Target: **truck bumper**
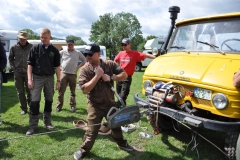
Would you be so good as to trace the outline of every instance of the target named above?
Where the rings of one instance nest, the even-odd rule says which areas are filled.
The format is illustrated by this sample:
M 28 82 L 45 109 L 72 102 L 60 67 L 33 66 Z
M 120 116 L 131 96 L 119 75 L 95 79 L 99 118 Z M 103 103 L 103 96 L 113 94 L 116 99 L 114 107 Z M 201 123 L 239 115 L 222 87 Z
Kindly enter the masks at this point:
M 226 122 L 213 120 L 200 117 L 188 114 L 188 113 L 181 111 L 172 109 L 167 107 L 161 106 L 158 110 L 160 114 L 166 115 L 180 121 L 182 121 L 188 124 L 192 125 L 196 127 L 201 127 L 217 131 L 226 132 L 240 132 L 240 122 Z M 138 97 L 138 93 L 134 95 L 134 100 L 136 104 L 138 107 L 149 108 L 154 108 L 149 102 Z

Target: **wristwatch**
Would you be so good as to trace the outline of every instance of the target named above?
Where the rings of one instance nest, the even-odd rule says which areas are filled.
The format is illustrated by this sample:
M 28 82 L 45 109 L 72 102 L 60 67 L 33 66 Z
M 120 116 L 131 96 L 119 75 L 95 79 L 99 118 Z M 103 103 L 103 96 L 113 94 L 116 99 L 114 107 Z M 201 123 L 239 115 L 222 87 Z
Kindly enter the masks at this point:
M 110 79 L 114 81 L 114 77 L 112 76 L 110 76 Z
M 57 82 L 62 82 L 59 80 L 57 80 Z

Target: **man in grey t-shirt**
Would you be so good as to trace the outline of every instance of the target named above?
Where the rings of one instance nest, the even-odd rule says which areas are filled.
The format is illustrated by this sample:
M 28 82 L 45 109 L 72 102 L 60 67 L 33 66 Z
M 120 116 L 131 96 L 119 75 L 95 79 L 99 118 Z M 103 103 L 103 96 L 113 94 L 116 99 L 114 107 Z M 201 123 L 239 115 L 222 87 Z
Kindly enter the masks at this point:
M 77 73 L 78 69 L 84 65 L 86 61 L 86 59 L 80 51 L 74 49 L 74 40 L 67 40 L 67 44 L 68 48 L 69 49 L 60 51 L 60 55 L 62 59 L 61 66 L 61 71 L 60 88 L 58 92 L 58 98 L 56 110 L 57 112 L 61 111 L 61 109 L 63 105 L 64 99 L 64 94 L 66 90 L 67 85 L 69 84 L 70 89 L 71 93 L 70 98 L 70 106 L 72 111 L 75 112 L 76 110 L 76 102 L 75 97 L 76 81 Z M 83 62 L 79 65 L 78 66 L 78 61 L 80 60 Z

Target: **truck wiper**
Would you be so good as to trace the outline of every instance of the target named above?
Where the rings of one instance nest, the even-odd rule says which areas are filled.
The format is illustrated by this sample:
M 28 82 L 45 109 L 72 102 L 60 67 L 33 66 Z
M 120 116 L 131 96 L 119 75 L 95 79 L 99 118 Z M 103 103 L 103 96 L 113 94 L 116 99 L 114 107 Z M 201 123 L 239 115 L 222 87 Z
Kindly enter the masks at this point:
M 216 51 L 224 55 L 226 54 L 222 51 L 221 51 L 219 47 L 214 45 L 207 42 L 199 41 L 196 42 L 201 43 L 207 45 L 208 45 L 214 49 Z M 217 47 L 218 50 L 216 50 Z
M 172 46 L 169 48 L 171 48 L 184 49 L 185 49 L 185 47 L 177 46 Z
M 191 53 L 185 49 L 187 48 L 180 46 L 172 46 L 169 48 L 172 48 L 183 49 L 185 53 L 186 51 L 189 55 Z

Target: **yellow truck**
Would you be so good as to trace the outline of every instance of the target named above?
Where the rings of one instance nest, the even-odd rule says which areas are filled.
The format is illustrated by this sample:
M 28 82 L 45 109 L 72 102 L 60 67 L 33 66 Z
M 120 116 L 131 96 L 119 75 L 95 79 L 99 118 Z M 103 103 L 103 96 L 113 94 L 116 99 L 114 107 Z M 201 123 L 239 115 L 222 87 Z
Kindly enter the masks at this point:
M 152 61 L 146 69 L 143 76 L 142 92 L 147 98 L 140 98 L 137 93 L 134 97 L 135 103 L 140 107 L 149 108 L 155 112 L 149 118 L 155 132 L 159 130 L 169 129 L 173 128 L 172 119 L 184 122 L 185 124 L 200 128 L 204 128 L 221 132 L 226 132 L 225 144 L 224 149 L 227 156 L 231 159 L 235 159 L 236 154 L 235 150 L 238 136 L 240 132 L 240 89 L 234 87 L 232 80 L 234 74 L 240 70 L 240 12 L 229 13 L 189 19 L 183 20 L 176 23 L 177 15 L 180 11 L 180 7 L 173 6 L 169 8 L 171 22 L 171 26 L 165 43 L 157 58 Z

